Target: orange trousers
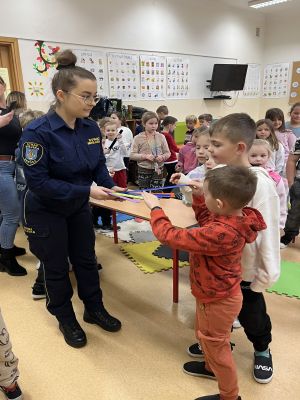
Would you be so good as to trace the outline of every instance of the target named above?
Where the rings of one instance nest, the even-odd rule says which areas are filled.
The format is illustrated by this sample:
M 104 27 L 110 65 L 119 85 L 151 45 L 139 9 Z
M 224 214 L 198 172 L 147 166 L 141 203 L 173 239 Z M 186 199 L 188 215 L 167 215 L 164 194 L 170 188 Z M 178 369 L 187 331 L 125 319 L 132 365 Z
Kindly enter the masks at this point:
M 230 345 L 230 337 L 232 325 L 234 320 L 239 314 L 242 304 L 242 295 L 241 293 L 233 297 L 219 300 L 213 302 L 204 304 L 196 299 L 196 335 L 200 343 L 205 356 L 205 368 L 214 373 L 217 379 L 221 400 L 237 400 L 239 391 L 237 377 L 236 367 L 233 358 Z

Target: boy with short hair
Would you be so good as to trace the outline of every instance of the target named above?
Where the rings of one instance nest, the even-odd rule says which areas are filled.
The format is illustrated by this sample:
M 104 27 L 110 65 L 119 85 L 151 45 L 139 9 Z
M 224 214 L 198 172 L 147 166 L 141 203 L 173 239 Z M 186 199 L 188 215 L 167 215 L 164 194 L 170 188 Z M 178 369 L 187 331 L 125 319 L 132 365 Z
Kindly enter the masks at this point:
M 242 305 L 242 296 L 240 287 L 241 277 L 241 261 L 242 251 L 246 243 L 255 241 L 258 231 L 266 228 L 263 218 L 258 211 L 244 206 L 252 199 L 256 189 L 257 178 L 247 167 L 226 166 L 208 171 L 203 184 L 197 183 L 199 190 L 194 191 L 193 206 L 200 227 L 189 229 L 175 229 L 159 205 L 159 201 L 153 194 L 143 193 L 144 200 L 151 211 L 151 223 L 154 234 L 163 243 L 173 248 L 179 248 L 190 252 L 190 276 L 192 293 L 196 298 L 196 304 L 197 336 L 201 343 L 205 352 L 205 361 L 201 365 L 202 377 L 217 378 L 220 394 L 201 397 L 197 400 L 241 400 L 237 383 L 237 374 L 231 351 L 229 342 L 232 324 Z
M 202 114 L 198 116 L 199 125 L 200 127 L 204 126 L 208 128 L 209 128 L 211 124 L 213 119 L 212 114 L 211 114 L 205 113 L 207 114 Z
M 176 126 L 177 118 L 170 116 L 164 118 L 162 123 L 163 129 L 161 133 L 165 136 L 171 155 L 169 159 L 164 163 L 167 173 L 167 175 L 164 186 L 171 186 L 170 178 L 175 171 L 175 168 L 178 160 L 177 157 L 177 153 L 179 153 L 179 149 L 174 139 L 174 133 Z M 171 192 L 172 189 L 165 189 L 164 192 Z
M 162 105 L 157 108 L 156 113 L 158 117 L 159 121 L 159 126 L 158 124 L 159 130 L 160 133 L 163 130 L 162 121 L 168 116 L 169 112 L 168 107 L 164 105 Z
M 185 134 L 184 144 L 186 144 L 189 142 L 191 142 L 193 134 L 196 128 L 195 129 L 197 122 L 197 117 L 194 115 L 187 115 L 185 121 L 187 129 L 187 130 Z
M 278 280 L 280 273 L 280 261 L 279 200 L 274 183 L 267 171 L 259 167 L 251 167 L 248 158 L 248 154 L 256 135 L 256 124 L 246 113 L 235 113 L 222 118 L 213 124 L 210 129 L 211 142 L 209 150 L 216 163 L 247 167 L 255 173 L 258 179 L 256 192 L 249 206 L 258 209 L 261 213 L 267 225 L 267 229 L 259 233 L 255 243 L 245 245 L 242 257 L 242 279 L 241 286 L 243 297 L 243 305 L 238 318 L 248 338 L 252 342 L 254 349 L 254 364 L 253 375 L 255 380 L 260 383 L 267 383 L 271 381 L 273 376 L 273 365 L 269 345 L 272 339 L 271 332 L 272 327 L 270 318 L 267 312 L 263 292 Z M 189 354 L 199 358 L 204 357 L 201 348 L 197 349 L 193 345 L 189 347 Z M 198 362 L 185 366 L 185 372 L 189 373 L 189 367 L 193 367 L 193 375 L 197 375 L 195 371 Z

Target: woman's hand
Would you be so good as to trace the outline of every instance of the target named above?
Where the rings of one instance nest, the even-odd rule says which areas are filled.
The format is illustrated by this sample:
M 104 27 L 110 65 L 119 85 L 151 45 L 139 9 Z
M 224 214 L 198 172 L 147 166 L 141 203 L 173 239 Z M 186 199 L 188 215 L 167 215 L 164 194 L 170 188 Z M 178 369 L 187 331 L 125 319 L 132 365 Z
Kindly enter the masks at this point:
M 149 209 L 152 209 L 153 207 L 160 206 L 160 203 L 158 198 L 154 195 L 150 193 L 146 192 L 142 192 L 142 196 L 144 200 L 146 205 L 147 205 Z
M 203 194 L 203 182 L 198 181 L 194 180 L 191 180 L 189 183 L 189 187 L 192 189 L 193 195 L 198 196 L 202 196 Z
M 111 190 L 101 186 L 96 186 L 92 185 L 90 189 L 90 196 L 95 199 L 100 200 L 106 200 L 110 197 L 108 195 Z
M 170 178 L 170 182 L 176 185 L 177 185 L 180 179 L 182 174 L 179 172 L 172 174 Z
M 1 128 L 9 124 L 13 117 L 14 113 L 13 111 L 10 112 L 4 115 L 0 115 L 0 128 Z

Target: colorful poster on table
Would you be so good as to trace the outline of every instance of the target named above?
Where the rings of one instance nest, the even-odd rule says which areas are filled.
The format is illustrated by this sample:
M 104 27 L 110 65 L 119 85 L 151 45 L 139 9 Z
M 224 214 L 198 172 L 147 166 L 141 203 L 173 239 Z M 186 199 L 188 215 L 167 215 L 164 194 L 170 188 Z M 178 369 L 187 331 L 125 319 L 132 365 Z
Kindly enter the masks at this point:
M 290 89 L 289 104 L 294 104 L 298 102 L 300 102 L 300 61 L 294 61 L 292 67 L 292 76 L 291 80 Z
M 104 71 L 104 62 L 105 56 L 103 52 L 95 51 L 93 50 L 81 49 L 72 50 L 77 57 L 77 65 L 88 70 L 93 73 L 96 77 L 97 81 L 97 91 L 99 95 L 104 95 L 104 82 L 105 78 Z
M 248 64 L 247 74 L 246 76 L 245 83 L 243 91 L 243 97 L 252 98 L 256 98 L 260 97 L 261 77 L 261 65 L 259 64 Z
M 138 96 L 138 56 L 129 54 L 117 53 L 108 53 L 107 56 L 108 67 L 109 83 L 109 92 L 111 98 L 118 98 L 124 100 L 136 100 Z
M 140 77 L 141 81 L 140 86 L 140 90 L 142 99 L 146 99 L 150 100 L 161 99 L 165 97 L 166 63 L 165 57 L 158 56 L 154 56 L 140 55 Z
M 290 63 L 277 63 L 275 64 L 270 64 L 266 65 L 264 69 L 263 86 L 263 98 L 278 98 L 288 96 L 289 84 L 289 73 Z
M 187 98 L 189 95 L 189 59 L 185 58 L 177 57 L 167 57 L 167 98 Z

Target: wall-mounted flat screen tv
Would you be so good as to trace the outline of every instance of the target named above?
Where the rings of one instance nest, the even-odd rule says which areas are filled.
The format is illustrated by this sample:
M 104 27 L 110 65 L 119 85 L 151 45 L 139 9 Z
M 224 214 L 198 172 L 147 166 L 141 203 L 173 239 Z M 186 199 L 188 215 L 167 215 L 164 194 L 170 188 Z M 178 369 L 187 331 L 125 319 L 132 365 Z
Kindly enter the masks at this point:
M 212 91 L 234 91 L 243 90 L 248 66 L 247 64 L 214 64 L 211 82 L 210 89 Z

